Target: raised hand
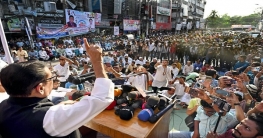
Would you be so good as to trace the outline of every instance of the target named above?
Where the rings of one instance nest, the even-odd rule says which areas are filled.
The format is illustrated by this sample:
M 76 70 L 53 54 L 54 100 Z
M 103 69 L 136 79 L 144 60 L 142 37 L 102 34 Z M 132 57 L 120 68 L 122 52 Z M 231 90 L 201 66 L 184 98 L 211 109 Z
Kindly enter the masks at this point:
M 102 62 L 102 47 L 101 49 L 98 45 L 90 44 L 89 44 L 86 38 L 84 38 L 84 42 L 86 49 L 87 52 L 90 57 L 91 62 L 94 64 L 96 62 Z

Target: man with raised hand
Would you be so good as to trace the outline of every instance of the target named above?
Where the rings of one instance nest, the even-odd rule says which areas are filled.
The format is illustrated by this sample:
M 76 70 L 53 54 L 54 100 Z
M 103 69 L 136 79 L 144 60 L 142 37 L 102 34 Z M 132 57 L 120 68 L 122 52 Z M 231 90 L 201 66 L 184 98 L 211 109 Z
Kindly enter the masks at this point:
M 11 96 L 0 104 L 0 135 L 6 138 L 37 138 L 60 137 L 81 138 L 78 128 L 80 127 L 92 119 L 106 108 L 114 99 L 114 86 L 111 80 L 108 80 L 102 60 L 102 49 L 95 45 L 89 45 L 86 39 L 84 39 L 85 46 L 91 59 L 96 77 L 95 84 L 90 96 L 84 96 L 80 101 L 73 104 L 66 104 L 53 105 L 47 98 L 51 91 L 53 86 L 53 80 L 57 77 L 52 75 L 51 71 L 43 63 L 38 61 L 28 62 L 24 62 L 16 64 L 11 64 L 0 71 L 0 80 L 7 93 Z

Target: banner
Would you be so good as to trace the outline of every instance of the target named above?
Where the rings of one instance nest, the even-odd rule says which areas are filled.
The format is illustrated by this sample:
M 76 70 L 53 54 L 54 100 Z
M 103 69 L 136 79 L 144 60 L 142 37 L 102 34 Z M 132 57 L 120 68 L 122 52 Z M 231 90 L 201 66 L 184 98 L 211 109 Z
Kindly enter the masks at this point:
M 95 29 L 95 13 L 91 12 L 85 12 L 74 10 L 69 9 L 65 9 L 66 24 L 68 28 L 73 28 L 75 29 L 71 29 L 71 31 L 75 31 L 76 30 L 78 33 L 79 29 L 76 29 L 76 28 L 80 28 L 85 30 L 87 32 L 96 30 Z M 70 32 L 74 34 L 76 33 L 74 32 Z
M 114 35 L 119 35 L 119 26 L 114 26 Z
M 58 38 L 68 36 L 69 34 L 66 29 L 68 28 L 65 27 L 56 29 L 52 28 L 54 29 L 46 28 L 42 28 L 38 26 L 36 28 L 37 38 L 44 39 Z
M 85 34 L 87 33 L 87 28 L 85 27 L 68 27 L 65 25 L 64 27 L 56 29 L 52 28 L 54 29 L 48 28 L 43 28 L 38 26 L 36 31 L 37 33 L 37 37 L 40 38 L 44 39 L 48 39 L 53 37 L 54 38 L 64 37 L 70 35 L 74 35 L 72 36 L 76 35 Z
M 21 23 L 19 18 L 11 18 L 13 19 L 8 19 L 7 24 L 7 25 L 9 29 L 9 31 L 21 31 Z
M 128 31 L 135 31 L 140 30 L 140 20 L 123 20 L 123 30 Z

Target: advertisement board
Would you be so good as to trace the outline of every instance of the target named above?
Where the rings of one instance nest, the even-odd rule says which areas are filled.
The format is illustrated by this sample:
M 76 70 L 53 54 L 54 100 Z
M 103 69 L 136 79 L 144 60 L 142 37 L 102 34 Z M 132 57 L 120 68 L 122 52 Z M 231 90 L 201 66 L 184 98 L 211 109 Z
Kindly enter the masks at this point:
M 157 14 L 161 15 L 170 16 L 171 14 L 171 9 L 164 8 L 159 6 L 157 6 Z
M 128 31 L 136 31 L 140 29 L 140 20 L 123 20 L 123 30 Z
M 69 9 L 65 9 L 66 24 L 68 28 L 87 28 L 84 30 L 88 32 L 94 30 L 95 30 L 95 13 L 91 12 L 85 12 L 74 10 Z M 76 29 L 71 29 L 74 30 Z

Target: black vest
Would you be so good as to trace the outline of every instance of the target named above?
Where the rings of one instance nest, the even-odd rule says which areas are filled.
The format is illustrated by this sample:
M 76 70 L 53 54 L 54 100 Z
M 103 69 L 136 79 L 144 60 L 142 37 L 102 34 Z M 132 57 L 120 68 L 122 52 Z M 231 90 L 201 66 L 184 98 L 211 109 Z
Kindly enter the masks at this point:
M 43 123 L 44 117 L 46 113 L 53 104 L 46 97 L 45 99 L 39 98 L 21 98 L 9 97 L 9 99 L 5 100 L 1 103 L 0 104 L 0 135 L 4 138 L 49 138 L 53 137 L 49 135 L 44 131 L 43 127 Z M 64 137 L 66 138 L 79 138 L 81 137 L 79 132 L 78 130 L 73 132 L 67 136 Z

